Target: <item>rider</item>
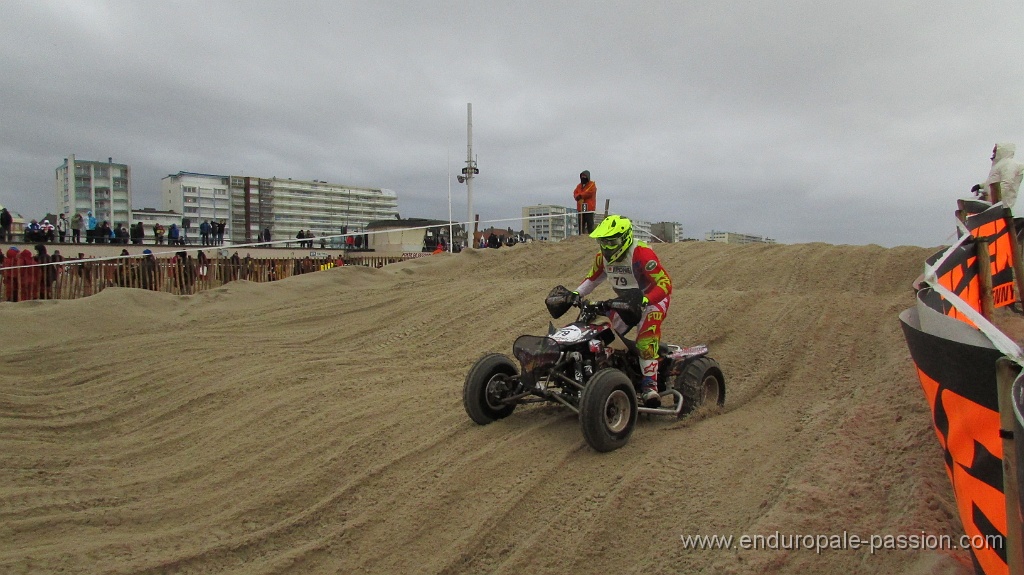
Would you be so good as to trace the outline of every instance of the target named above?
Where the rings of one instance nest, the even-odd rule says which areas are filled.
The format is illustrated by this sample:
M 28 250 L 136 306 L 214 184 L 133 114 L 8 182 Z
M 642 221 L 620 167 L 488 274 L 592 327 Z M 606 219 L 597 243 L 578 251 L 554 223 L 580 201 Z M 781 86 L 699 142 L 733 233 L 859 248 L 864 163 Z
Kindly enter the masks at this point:
M 636 289 L 643 293 L 642 301 L 644 307 L 636 341 L 643 378 L 641 389 L 641 399 L 647 407 L 656 407 L 660 405 L 660 397 L 657 389 L 659 341 L 661 334 L 661 326 L 667 314 L 672 287 L 670 278 L 654 251 L 645 243 L 634 239 L 632 225 L 629 219 L 616 215 L 608 215 L 590 235 L 598 241 L 600 249 L 588 274 L 575 292 L 581 296 L 589 295 L 606 277 L 610 278 L 616 294 L 621 297 Z M 621 335 L 629 331 L 633 326 L 627 325 L 618 312 L 611 310 L 608 315 L 614 329 Z

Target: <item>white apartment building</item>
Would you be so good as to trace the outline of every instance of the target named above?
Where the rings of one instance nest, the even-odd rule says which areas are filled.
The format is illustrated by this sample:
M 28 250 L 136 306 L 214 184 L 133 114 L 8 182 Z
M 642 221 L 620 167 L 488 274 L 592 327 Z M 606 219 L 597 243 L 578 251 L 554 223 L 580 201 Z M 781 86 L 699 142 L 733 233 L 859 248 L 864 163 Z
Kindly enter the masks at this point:
M 98 222 L 107 221 L 113 226 L 129 223 L 131 216 L 132 196 L 130 182 L 130 167 L 125 164 L 115 164 L 110 157 L 107 162 L 84 160 L 79 160 L 72 154 L 64 159 L 64 163 L 56 168 L 56 204 L 58 213 L 66 213 L 70 216 L 77 212 L 84 214 L 90 210 Z
M 179 213 L 181 218 L 179 225 L 197 235 L 200 224 L 204 221 L 220 221 L 229 222 L 231 217 L 231 204 L 229 192 L 229 178 L 225 176 L 187 172 L 180 171 L 176 174 L 169 175 L 162 179 L 161 190 L 164 210 Z
M 705 240 L 726 243 L 738 244 L 761 243 L 775 244 L 776 240 L 770 238 L 732 232 L 716 231 L 713 230 L 705 234 Z
M 575 208 L 556 205 L 536 205 L 522 207 L 522 229 L 535 240 L 557 242 L 576 234 L 578 230 L 577 212 Z
M 633 235 L 635 240 L 641 241 L 649 243 L 652 239 L 651 230 L 651 222 L 644 220 L 629 218 L 633 227 Z
M 651 225 L 650 229 L 652 236 L 652 241 L 659 241 L 667 243 L 672 243 L 681 241 L 683 237 L 683 228 L 681 224 L 677 222 L 658 222 Z
M 231 203 L 228 233 L 232 242 L 256 241 L 261 231 L 270 229 L 272 240 L 294 239 L 300 230 L 312 232 L 317 237 L 364 231 L 368 223 L 375 220 L 394 219 L 397 214 L 397 195 L 393 190 L 347 186 L 316 180 L 310 181 L 275 178 L 261 178 L 241 176 L 229 176 L 229 191 Z M 340 238 L 332 240 L 332 244 L 339 244 Z
M 316 237 L 331 236 L 365 230 L 368 223 L 375 220 L 394 219 L 397 213 L 397 195 L 391 190 L 345 186 L 317 180 L 311 181 L 208 174 L 181 171 L 162 179 L 163 206 L 166 210 L 179 213 L 188 224 L 189 235 L 198 235 L 198 229 L 203 221 L 225 221 L 227 225 L 225 232 L 231 243 L 250 243 L 260 241 L 263 230 L 270 229 L 272 241 L 294 239 L 300 230 L 312 232 Z M 340 245 L 340 238 L 330 240 L 333 245 Z

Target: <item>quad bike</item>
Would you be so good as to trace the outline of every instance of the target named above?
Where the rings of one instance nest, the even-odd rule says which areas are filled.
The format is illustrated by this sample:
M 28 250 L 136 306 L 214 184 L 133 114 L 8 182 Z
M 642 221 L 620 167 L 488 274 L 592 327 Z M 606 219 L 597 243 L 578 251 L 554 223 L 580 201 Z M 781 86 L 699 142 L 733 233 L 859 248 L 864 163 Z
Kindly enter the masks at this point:
M 685 347 L 660 344 L 658 383 L 662 402 L 671 397 L 671 406 L 645 408 L 638 399 L 642 375 L 635 343 L 618 335 L 606 314 L 615 309 L 629 326 L 635 326 L 641 318 L 642 303 L 624 298 L 601 301 L 585 301 L 562 286 L 556 286 L 544 302 L 551 316 L 557 319 L 572 307 L 580 309 L 577 321 L 557 330 L 550 324 L 548 336 L 521 335 L 514 343 L 513 350 L 518 366 L 504 354 L 493 353 L 482 356 L 468 372 L 463 388 L 463 403 L 468 416 L 477 424 L 484 425 L 509 416 L 519 404 L 551 402 L 563 405 L 577 412 L 584 437 L 591 447 L 600 452 L 612 451 L 626 445 L 640 413 L 682 417 L 707 404 L 723 405 L 725 397 L 724 376 L 718 363 L 709 356 L 707 345 Z

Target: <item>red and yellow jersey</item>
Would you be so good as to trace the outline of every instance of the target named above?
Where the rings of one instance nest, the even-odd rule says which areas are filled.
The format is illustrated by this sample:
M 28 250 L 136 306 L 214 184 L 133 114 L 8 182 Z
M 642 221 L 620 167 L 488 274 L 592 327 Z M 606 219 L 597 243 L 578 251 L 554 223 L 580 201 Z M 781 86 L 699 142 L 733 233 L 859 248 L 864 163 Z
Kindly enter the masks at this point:
M 671 294 L 671 280 L 667 272 L 662 266 L 655 252 L 644 242 L 635 242 L 619 262 L 608 264 L 600 252 L 596 255 L 591 270 L 576 291 L 585 297 L 608 277 L 616 293 L 621 295 L 625 291 L 640 289 L 647 298 L 650 304 L 657 304 Z

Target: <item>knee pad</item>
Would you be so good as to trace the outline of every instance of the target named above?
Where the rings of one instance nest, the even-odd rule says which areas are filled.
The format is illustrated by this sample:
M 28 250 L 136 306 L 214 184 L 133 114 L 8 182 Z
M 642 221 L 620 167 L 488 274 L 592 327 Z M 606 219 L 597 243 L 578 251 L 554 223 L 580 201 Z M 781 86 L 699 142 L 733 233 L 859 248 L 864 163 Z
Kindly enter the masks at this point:
M 650 337 L 645 338 L 641 338 L 636 341 L 636 345 L 641 359 L 651 360 L 658 358 L 659 342 L 658 338 Z

